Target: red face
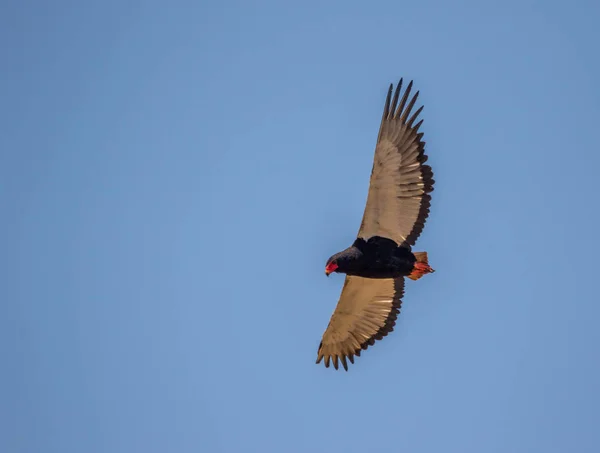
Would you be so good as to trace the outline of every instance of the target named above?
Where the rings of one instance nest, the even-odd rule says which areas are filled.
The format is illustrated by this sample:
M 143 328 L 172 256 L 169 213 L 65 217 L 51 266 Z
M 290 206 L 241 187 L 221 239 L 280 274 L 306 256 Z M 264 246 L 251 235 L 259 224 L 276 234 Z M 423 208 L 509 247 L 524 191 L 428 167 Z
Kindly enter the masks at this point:
M 325 274 L 328 276 L 338 268 L 338 264 L 334 261 L 333 261 L 326 265 L 325 272 Z

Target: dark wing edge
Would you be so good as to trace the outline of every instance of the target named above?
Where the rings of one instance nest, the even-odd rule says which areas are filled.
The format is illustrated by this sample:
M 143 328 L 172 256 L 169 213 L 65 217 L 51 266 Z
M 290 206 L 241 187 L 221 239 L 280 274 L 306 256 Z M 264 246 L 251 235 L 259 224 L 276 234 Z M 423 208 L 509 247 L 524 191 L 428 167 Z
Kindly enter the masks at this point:
M 324 359 L 325 368 L 329 368 L 330 360 L 337 371 L 339 367 L 338 361 L 342 363 L 343 368 L 348 371 L 347 359 L 354 365 L 354 356 L 360 357 L 361 350 L 367 350 L 369 346 L 373 346 L 377 340 L 381 340 L 393 331 L 399 314 L 401 309 L 402 299 L 404 295 L 404 277 L 394 279 L 394 299 L 387 317 L 383 325 L 369 338 L 359 343 L 361 348 L 353 348 L 353 353 L 345 353 L 326 355 L 322 352 L 323 341 L 321 340 L 318 348 L 316 364 L 318 364 Z
M 422 118 L 413 126 L 414 122 L 422 111 L 425 106 L 421 106 L 409 117 L 410 113 L 416 102 L 420 92 L 418 90 L 406 106 L 406 103 L 413 85 L 412 79 L 406 89 L 399 104 L 396 109 L 396 100 L 398 99 L 402 86 L 403 79 L 401 78 L 396 88 L 396 92 L 394 96 L 394 101 L 387 112 L 388 118 L 391 113 L 395 111 L 394 118 L 400 118 L 402 122 L 408 126 L 416 134 L 419 148 L 417 160 L 421 163 L 420 168 L 424 186 L 418 216 L 411 231 L 402 245 L 413 246 L 421 234 L 430 212 L 431 202 L 431 195 L 429 195 L 434 189 L 433 171 L 429 165 L 423 165 L 429 159 L 425 152 L 425 146 L 426 142 L 422 140 L 423 136 L 423 132 L 418 132 L 423 122 Z M 384 108 L 384 116 L 386 112 Z
M 434 174 L 431 167 L 423 164 L 429 159 L 425 152 L 425 148 L 426 142 L 422 140 L 424 133 L 418 132 L 423 122 L 423 118 L 414 124 L 420 114 L 425 106 L 421 106 L 409 117 L 419 95 L 419 91 L 416 92 L 407 104 L 413 84 L 412 79 L 409 83 L 401 97 L 403 78 L 401 78 L 398 83 L 392 100 L 393 84 L 390 84 L 386 98 L 382 118 L 378 135 L 377 144 L 381 139 L 381 135 L 386 121 L 400 119 L 401 122 L 411 129 L 411 135 L 415 134 L 418 145 L 418 151 L 417 160 L 420 164 L 420 169 L 422 180 L 424 185 L 418 214 L 412 229 L 404 241 L 401 245 L 409 248 L 414 245 L 421 234 L 430 212 L 431 202 L 431 196 L 429 195 L 434 189 Z

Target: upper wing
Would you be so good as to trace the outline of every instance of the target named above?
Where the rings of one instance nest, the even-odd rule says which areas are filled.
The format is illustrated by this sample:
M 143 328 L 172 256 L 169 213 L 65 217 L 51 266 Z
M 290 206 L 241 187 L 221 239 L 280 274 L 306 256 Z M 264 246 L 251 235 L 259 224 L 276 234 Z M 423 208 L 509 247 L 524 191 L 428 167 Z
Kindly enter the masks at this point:
M 325 357 L 325 366 L 328 367 L 332 358 L 334 367 L 338 370 L 338 359 L 347 371 L 347 359 L 354 364 L 354 355 L 359 356 L 361 349 L 366 349 L 376 341 L 381 339 L 392 331 L 399 313 L 404 289 L 404 279 L 370 279 L 347 275 L 340 298 L 319 346 L 317 364 Z
M 387 96 L 375 152 L 374 160 L 366 206 L 358 236 L 367 239 L 373 236 L 380 236 L 392 239 L 400 245 L 413 246 L 422 231 L 429 212 L 431 198 L 429 194 L 433 189 L 433 172 L 429 166 L 423 164 L 427 159 L 424 150 L 425 143 L 422 139 L 424 133 L 417 133 L 423 121 L 413 124 L 424 107 L 418 108 L 413 115 L 409 116 L 418 96 L 418 91 L 406 105 L 412 86 L 411 80 L 398 105 L 398 100 L 402 85 L 401 78 L 391 102 L 392 84 L 390 87 Z

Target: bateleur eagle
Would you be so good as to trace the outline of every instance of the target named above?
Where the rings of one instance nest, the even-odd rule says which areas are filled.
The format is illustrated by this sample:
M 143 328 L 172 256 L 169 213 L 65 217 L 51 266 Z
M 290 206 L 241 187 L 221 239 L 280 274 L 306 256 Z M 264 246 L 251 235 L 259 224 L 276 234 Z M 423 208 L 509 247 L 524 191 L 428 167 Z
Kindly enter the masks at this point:
M 366 205 L 358 235 L 352 246 L 332 256 L 326 263 L 325 274 L 342 273 L 346 275 L 340 298 L 319 345 L 316 364 L 324 360 L 326 368 L 332 362 L 336 370 L 340 362 L 347 372 L 348 367 L 347 360 L 354 364 L 354 357 L 392 331 L 399 313 L 404 291 L 404 276 L 416 280 L 434 270 L 429 266 L 427 252 L 412 252 L 412 247 L 422 231 L 430 209 L 430 193 L 433 189 L 434 182 L 431 167 L 425 164 L 427 157 L 424 152 L 423 132 L 419 132 L 423 119 L 416 122 L 423 106 L 411 113 L 419 94 L 418 90 L 411 98 L 412 80 L 402 94 L 402 79 L 400 79 L 392 99 L 393 83 L 389 88 L 386 99 L 375 151 Z

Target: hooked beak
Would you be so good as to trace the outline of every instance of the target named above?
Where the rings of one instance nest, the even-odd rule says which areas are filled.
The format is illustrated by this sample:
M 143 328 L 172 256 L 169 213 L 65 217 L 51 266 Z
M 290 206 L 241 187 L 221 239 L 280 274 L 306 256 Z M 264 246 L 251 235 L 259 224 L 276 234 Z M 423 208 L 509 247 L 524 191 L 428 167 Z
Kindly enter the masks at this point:
M 334 263 L 331 263 L 326 266 L 325 271 L 326 276 L 328 276 L 338 268 L 338 265 Z

